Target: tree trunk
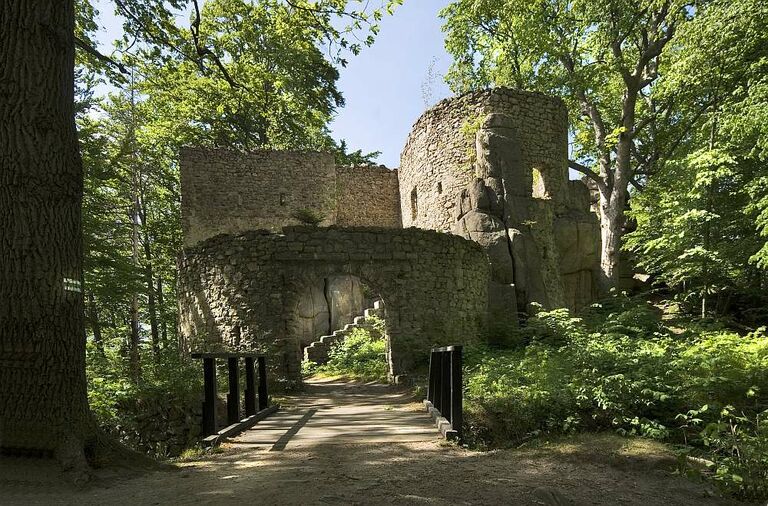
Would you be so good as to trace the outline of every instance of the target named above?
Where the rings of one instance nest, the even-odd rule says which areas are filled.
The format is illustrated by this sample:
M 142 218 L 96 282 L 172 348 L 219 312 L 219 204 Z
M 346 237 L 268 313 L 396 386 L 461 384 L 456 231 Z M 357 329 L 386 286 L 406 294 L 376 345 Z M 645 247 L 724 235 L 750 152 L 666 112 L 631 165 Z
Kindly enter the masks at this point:
M 139 294 L 137 289 L 134 289 L 131 295 L 130 304 L 130 325 L 129 348 L 129 363 L 131 376 L 134 381 L 138 381 L 141 376 L 141 365 L 139 348 L 140 344 L 139 303 Z M 138 218 L 138 214 L 134 206 L 131 213 L 132 227 L 132 256 L 134 265 L 137 269 L 139 265 L 138 250 L 139 252 Z
M 160 343 L 156 300 L 154 284 L 154 275 L 152 263 L 152 254 L 149 236 L 146 230 L 146 220 L 144 226 L 145 231 L 144 234 L 143 245 L 146 263 L 145 268 L 145 279 L 147 288 L 149 317 L 150 321 L 150 330 L 153 354 L 155 361 L 159 361 Z
M 79 155 L 74 116 L 74 0 L 6 0 L 0 3 L 0 197 L 0 403 L 0 447 L 53 451 L 68 467 L 84 464 L 84 446 L 97 435 L 90 420 L 86 394 L 81 212 L 83 185 L 82 163 Z
M 619 203 L 618 200 L 610 199 L 604 206 L 601 198 L 601 207 L 600 211 L 601 219 L 600 223 L 601 229 L 601 257 L 600 261 L 601 271 L 600 287 L 604 294 L 609 292 L 613 288 L 619 287 L 620 266 L 619 259 L 621 243 L 621 237 L 624 218 L 623 206 L 625 200 L 620 198 L 622 209 L 615 209 Z
M 164 313 L 164 304 L 163 287 L 162 276 L 158 276 L 157 281 L 157 304 L 159 309 L 161 325 L 161 343 L 163 349 L 167 348 L 168 343 L 167 338 L 167 324 Z
M 130 93 L 131 107 L 131 118 L 128 133 L 131 152 L 131 207 L 130 211 L 131 229 L 131 241 L 133 266 L 138 270 L 139 266 L 139 225 L 141 207 L 139 199 L 140 185 L 140 174 L 138 166 L 136 137 L 135 132 L 136 123 L 135 116 L 135 92 L 132 72 Z M 130 302 L 130 316 L 129 359 L 130 373 L 134 382 L 138 382 L 141 376 L 140 343 L 139 298 L 139 292 L 138 287 L 134 287 Z
M 616 149 L 616 158 L 613 164 L 612 172 L 601 167 L 601 176 L 605 182 L 604 189 L 600 194 L 601 234 L 601 289 L 605 294 L 614 288 L 618 288 L 620 280 L 620 257 L 621 239 L 625 222 L 625 210 L 627 202 L 627 189 L 632 175 L 631 156 L 631 150 L 633 143 L 633 133 L 635 126 L 635 110 L 638 91 L 636 83 L 628 82 L 622 104 L 622 119 L 621 124 L 623 131 L 619 134 Z

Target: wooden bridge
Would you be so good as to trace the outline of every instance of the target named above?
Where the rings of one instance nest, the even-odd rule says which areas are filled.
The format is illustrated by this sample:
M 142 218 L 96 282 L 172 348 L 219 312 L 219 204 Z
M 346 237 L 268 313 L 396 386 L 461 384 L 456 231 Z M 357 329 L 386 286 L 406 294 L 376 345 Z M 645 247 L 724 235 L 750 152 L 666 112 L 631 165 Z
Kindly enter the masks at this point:
M 388 385 L 373 383 L 365 384 L 323 380 L 308 381 L 303 395 L 284 398 L 282 410 L 269 400 L 266 355 L 250 353 L 194 353 L 191 357 L 203 360 L 204 393 L 203 412 L 204 446 L 213 446 L 226 441 L 233 445 L 266 446 L 271 451 L 281 451 L 289 444 L 299 444 L 303 441 L 324 441 L 332 444 L 429 441 L 437 437 L 436 426 L 444 437 L 458 440 L 461 435 L 462 413 L 462 346 L 451 346 L 431 349 L 427 399 L 423 401 L 426 410 L 403 389 L 394 390 Z M 227 424 L 222 429 L 218 428 L 217 360 L 226 360 L 228 373 Z M 245 388 L 243 394 L 245 409 L 245 418 L 240 411 L 240 369 L 244 369 Z M 410 403 L 412 407 L 406 410 L 395 410 L 393 406 Z

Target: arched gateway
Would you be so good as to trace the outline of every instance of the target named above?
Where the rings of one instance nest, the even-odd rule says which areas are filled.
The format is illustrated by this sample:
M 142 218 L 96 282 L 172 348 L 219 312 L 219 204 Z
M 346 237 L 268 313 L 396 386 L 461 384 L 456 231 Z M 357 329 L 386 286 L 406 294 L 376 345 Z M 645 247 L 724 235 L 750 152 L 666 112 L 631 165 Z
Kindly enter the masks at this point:
M 301 351 L 296 310 L 310 280 L 346 275 L 357 276 L 386 302 L 386 327 L 389 343 L 390 370 L 394 378 L 425 362 L 431 345 L 473 341 L 480 334 L 487 313 L 488 261 L 483 249 L 476 243 L 453 235 L 418 229 L 393 229 L 370 227 L 339 228 L 285 227 L 281 233 L 258 231 L 234 235 L 219 235 L 187 248 L 180 260 L 179 298 L 181 335 L 186 347 L 201 348 L 215 343 L 254 346 L 268 352 L 280 375 L 293 380 L 300 378 Z

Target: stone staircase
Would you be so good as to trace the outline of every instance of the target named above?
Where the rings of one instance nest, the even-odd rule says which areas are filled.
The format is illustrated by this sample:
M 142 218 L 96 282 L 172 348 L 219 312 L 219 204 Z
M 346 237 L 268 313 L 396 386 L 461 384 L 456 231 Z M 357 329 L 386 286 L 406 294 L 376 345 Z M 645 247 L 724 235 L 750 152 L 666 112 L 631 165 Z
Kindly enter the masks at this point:
M 304 349 L 304 360 L 314 362 L 318 364 L 325 364 L 328 360 L 330 351 L 333 344 L 344 340 L 355 328 L 364 328 L 368 329 L 372 328 L 370 322 L 365 322 L 375 316 L 380 317 L 384 317 L 384 306 L 382 301 L 375 301 L 372 308 L 365 309 L 363 315 L 355 317 L 352 323 L 346 324 L 343 329 L 336 330 L 330 335 L 322 336 Z

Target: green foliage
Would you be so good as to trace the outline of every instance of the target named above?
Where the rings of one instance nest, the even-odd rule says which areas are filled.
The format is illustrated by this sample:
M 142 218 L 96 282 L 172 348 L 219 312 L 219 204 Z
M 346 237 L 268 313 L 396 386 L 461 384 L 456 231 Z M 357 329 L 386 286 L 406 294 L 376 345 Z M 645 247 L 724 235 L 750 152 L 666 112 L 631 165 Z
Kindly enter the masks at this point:
M 88 400 L 97 422 L 104 431 L 135 450 L 147 453 L 157 458 L 164 458 L 180 453 L 184 446 L 194 444 L 199 434 L 199 420 L 191 415 L 199 412 L 202 389 L 202 376 L 199 363 L 181 359 L 178 349 L 172 346 L 163 348 L 153 367 L 144 367 L 141 382 L 130 381 L 130 362 L 121 349 L 111 346 L 97 348 L 92 342 L 87 344 L 86 369 L 88 380 Z M 152 432 L 172 433 L 174 441 L 173 445 L 152 440 Z M 141 351 L 145 358 L 152 359 L 151 350 L 145 348 Z M 171 446 L 177 446 L 174 453 Z
M 472 349 L 467 358 L 466 391 L 468 436 L 473 444 L 495 446 L 519 443 L 545 432 L 562 433 L 608 429 L 675 443 L 687 454 L 704 456 L 715 463 L 710 476 L 732 492 L 744 498 L 768 497 L 768 455 L 766 418 L 768 414 L 768 336 L 762 331 L 743 336 L 724 330 L 701 329 L 679 332 L 662 325 L 660 312 L 647 303 L 618 296 L 590 309 L 583 319 L 571 317 L 565 309 L 538 313 L 520 331 L 525 347 L 503 351 Z
M 333 150 L 336 164 L 340 166 L 361 166 L 374 165 L 376 159 L 381 155 L 381 151 L 376 151 L 367 153 L 363 153 L 361 149 L 350 152 L 348 151 L 348 147 L 345 140 L 342 139 L 339 143 L 334 146 Z
M 309 365 L 303 367 L 303 371 L 317 373 L 328 375 L 336 375 L 369 381 L 386 381 L 388 376 L 388 366 L 386 356 L 386 340 L 379 328 L 383 328 L 383 324 L 380 319 L 374 326 L 374 331 L 363 328 L 356 328 L 343 340 L 333 345 L 329 355 L 329 361 L 325 364 L 314 368 Z
M 633 196 L 631 216 L 637 220 L 637 230 L 626 236 L 625 247 L 635 253 L 639 265 L 687 299 L 703 300 L 709 297 L 722 300 L 730 293 L 760 290 L 761 278 L 765 275 L 751 260 L 761 247 L 753 215 L 745 210 L 751 203 L 747 184 L 756 171 L 754 165 L 746 161 L 739 162 L 722 149 L 696 151 L 681 161 L 669 163 L 652 178 L 645 190 Z M 728 308 L 716 303 L 712 309 L 713 314 L 721 313 Z

